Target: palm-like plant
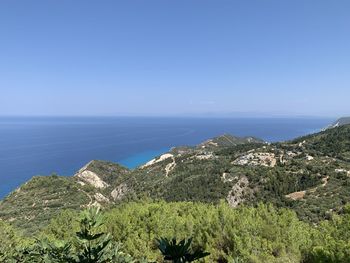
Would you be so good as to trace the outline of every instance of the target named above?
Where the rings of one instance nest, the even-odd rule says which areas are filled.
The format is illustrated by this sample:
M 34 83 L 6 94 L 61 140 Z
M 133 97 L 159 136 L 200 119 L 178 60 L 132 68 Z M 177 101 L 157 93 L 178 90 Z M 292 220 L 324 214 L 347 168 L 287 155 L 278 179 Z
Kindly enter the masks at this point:
M 175 238 L 174 238 L 170 240 L 166 238 L 159 238 L 161 239 L 157 239 L 158 243 L 158 247 L 164 257 L 164 260 L 173 261 L 171 262 L 178 263 L 192 262 L 194 261 L 205 257 L 211 254 L 200 249 L 194 250 L 193 252 L 191 248 L 192 238 L 191 238 L 187 240 L 186 239 L 182 240 L 178 243 L 177 242 Z
M 78 255 L 79 262 L 89 263 L 100 262 L 101 259 L 106 248 L 111 241 L 111 238 L 103 232 L 98 232 L 99 227 L 103 225 L 103 218 L 98 208 L 91 208 L 91 209 L 84 211 L 82 218 L 80 222 L 80 231 L 76 233 L 79 242 L 82 249 Z
M 80 248 L 77 252 L 77 262 L 82 263 L 107 263 L 112 262 L 119 263 L 117 262 L 130 263 L 135 261 L 128 255 L 121 252 L 120 253 L 119 244 L 113 242 L 110 235 L 100 231 L 100 227 L 104 224 L 104 218 L 102 214 L 98 208 L 91 208 L 85 211 L 84 210 L 80 223 L 80 231 L 76 233 L 78 243 Z

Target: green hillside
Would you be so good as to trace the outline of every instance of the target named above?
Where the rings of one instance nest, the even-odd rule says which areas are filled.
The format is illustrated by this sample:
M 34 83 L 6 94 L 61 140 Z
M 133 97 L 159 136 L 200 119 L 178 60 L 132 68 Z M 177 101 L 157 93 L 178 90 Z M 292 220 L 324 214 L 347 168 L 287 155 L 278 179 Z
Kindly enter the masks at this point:
M 260 202 L 271 203 L 279 207 L 293 208 L 301 219 L 307 222 L 317 222 L 327 218 L 333 213 L 340 213 L 346 203 L 350 202 L 350 164 L 349 160 L 350 138 L 350 126 L 342 126 L 287 142 L 269 144 L 251 137 L 242 138 L 225 135 L 206 141 L 195 147 L 178 147 L 131 171 L 117 164 L 100 161 L 92 161 L 80 170 L 72 177 L 36 177 L 12 193 L 0 203 L 0 218 L 27 231 L 37 230 L 47 224 L 49 220 L 62 209 L 70 208 L 79 210 L 94 205 L 109 207 L 125 202 L 149 199 L 154 200 L 203 202 L 215 204 L 224 199 L 232 208 L 243 204 L 254 205 Z

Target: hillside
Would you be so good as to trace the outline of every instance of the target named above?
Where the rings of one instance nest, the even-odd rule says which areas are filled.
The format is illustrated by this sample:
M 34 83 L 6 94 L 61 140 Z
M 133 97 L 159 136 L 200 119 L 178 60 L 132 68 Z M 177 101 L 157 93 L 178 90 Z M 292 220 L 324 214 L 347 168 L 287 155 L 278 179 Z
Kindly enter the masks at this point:
M 113 198 L 112 194 L 114 189 L 111 186 L 116 178 L 129 172 L 129 170 L 119 165 L 108 162 L 98 161 L 92 161 L 81 169 L 72 177 L 66 177 L 54 175 L 48 176 L 38 176 L 34 177 L 13 192 L 0 202 L 0 218 L 11 223 L 16 226 L 25 229 L 26 233 L 34 232 L 43 226 L 63 209 L 69 209 L 78 210 L 93 205 L 101 205 L 105 206 L 112 202 Z
M 217 202 L 221 199 L 225 199 L 233 208 L 243 203 L 254 204 L 260 201 L 270 202 L 283 207 L 291 207 L 299 214 L 302 219 L 315 222 L 326 217 L 332 211 L 340 211 L 344 204 L 350 201 L 349 186 L 350 163 L 346 160 L 350 132 L 350 126 L 344 126 L 338 128 L 289 142 L 272 144 L 250 143 L 241 145 L 213 148 L 209 150 L 198 148 L 193 152 L 187 152 L 168 154 L 155 163 L 138 168 L 126 178 L 121 177 L 119 183 L 127 185 L 129 189 L 133 189 L 132 193 L 139 198 L 146 196 L 155 199 L 161 198 L 170 201 L 180 201 L 187 200 L 194 201 Z M 334 145 L 333 140 L 337 142 L 337 149 L 332 148 Z M 333 156 L 343 157 L 337 159 Z
M 337 120 L 332 124 L 331 124 L 329 128 L 335 128 L 341 126 L 350 124 L 350 117 L 344 117 L 340 118 Z
M 244 204 L 256 204 L 261 201 L 275 204 L 280 207 L 288 207 L 294 209 L 302 220 L 314 222 L 326 218 L 332 213 L 341 212 L 344 205 L 350 201 L 350 163 L 349 158 L 350 126 L 342 126 L 288 142 L 269 144 L 252 137 L 241 138 L 227 135 L 223 135 L 204 142 L 195 147 L 177 147 L 166 153 L 131 171 L 116 164 L 100 161 L 92 161 L 80 170 L 72 177 L 51 176 L 47 177 L 35 177 L 5 198 L 0 204 L 0 218 L 28 231 L 36 230 L 48 223 L 49 219 L 61 209 L 71 208 L 78 209 L 93 205 L 108 207 L 130 200 L 161 199 L 168 201 L 198 201 L 217 204 L 220 200 L 225 200 L 232 208 Z

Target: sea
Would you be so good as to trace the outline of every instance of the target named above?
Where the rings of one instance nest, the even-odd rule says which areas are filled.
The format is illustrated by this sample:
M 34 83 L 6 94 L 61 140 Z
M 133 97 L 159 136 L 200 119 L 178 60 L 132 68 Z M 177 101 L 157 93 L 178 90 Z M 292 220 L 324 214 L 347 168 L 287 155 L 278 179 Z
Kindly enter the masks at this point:
M 319 131 L 334 121 L 334 119 L 324 118 L 198 118 L 122 117 L 0 117 L 0 198 L 2 198 L 35 175 L 49 175 L 53 173 L 65 176 L 70 176 L 91 160 L 103 160 L 115 162 L 132 169 L 167 151 L 172 147 L 186 145 L 195 145 L 213 137 L 227 133 L 238 136 L 255 136 L 269 142 L 283 141 Z

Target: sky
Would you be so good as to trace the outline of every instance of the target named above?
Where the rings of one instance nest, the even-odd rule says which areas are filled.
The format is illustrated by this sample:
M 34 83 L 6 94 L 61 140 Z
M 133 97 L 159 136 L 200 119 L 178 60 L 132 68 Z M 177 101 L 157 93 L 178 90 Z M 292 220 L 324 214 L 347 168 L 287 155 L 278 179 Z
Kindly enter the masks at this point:
M 39 1 L 1 0 L 0 5 L 0 115 L 91 116 L 311 116 L 350 116 L 350 1 L 346 0 L 181 0 L 129 0 L 125 1 L 109 0 L 45 0 Z

